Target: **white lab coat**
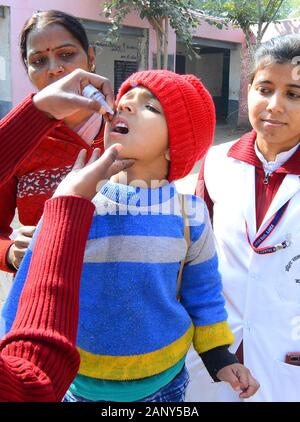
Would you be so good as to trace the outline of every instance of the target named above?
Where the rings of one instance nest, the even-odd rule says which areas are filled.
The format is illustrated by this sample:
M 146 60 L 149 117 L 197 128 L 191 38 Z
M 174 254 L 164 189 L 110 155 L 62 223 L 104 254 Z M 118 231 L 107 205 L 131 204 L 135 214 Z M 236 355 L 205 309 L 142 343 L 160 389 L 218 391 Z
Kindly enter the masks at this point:
M 298 175 L 287 175 L 275 196 L 259 230 L 256 233 L 255 200 L 255 167 L 226 156 L 232 143 L 212 148 L 208 154 L 205 164 L 205 182 L 210 196 L 214 203 L 214 218 L 213 223 L 220 263 L 219 268 L 223 278 L 224 292 L 229 318 L 229 322 L 235 336 L 235 342 L 231 350 L 236 350 L 243 338 L 244 350 L 244 363 L 260 383 L 261 387 L 255 395 L 246 401 L 300 401 L 300 367 L 284 363 L 286 352 L 300 352 L 300 179 Z M 187 396 L 187 401 L 238 401 L 238 394 L 232 390 L 227 383 L 212 383 L 205 369 L 199 365 L 191 354 L 187 360 L 192 379 Z M 259 255 L 253 251 L 246 239 L 245 220 L 248 224 L 250 240 L 254 240 L 257 234 L 270 223 L 273 215 L 287 200 L 291 200 L 281 220 L 269 237 L 261 246 L 273 246 L 287 239 L 291 246 L 268 255 Z

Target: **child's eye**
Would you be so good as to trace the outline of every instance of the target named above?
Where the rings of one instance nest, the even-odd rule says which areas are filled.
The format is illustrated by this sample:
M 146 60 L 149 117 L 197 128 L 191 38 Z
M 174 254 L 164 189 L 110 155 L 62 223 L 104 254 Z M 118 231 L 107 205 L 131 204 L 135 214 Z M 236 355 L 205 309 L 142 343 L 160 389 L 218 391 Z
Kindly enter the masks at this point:
M 152 112 L 160 114 L 160 111 L 152 105 L 150 104 L 146 104 L 146 105 L 145 107 Z

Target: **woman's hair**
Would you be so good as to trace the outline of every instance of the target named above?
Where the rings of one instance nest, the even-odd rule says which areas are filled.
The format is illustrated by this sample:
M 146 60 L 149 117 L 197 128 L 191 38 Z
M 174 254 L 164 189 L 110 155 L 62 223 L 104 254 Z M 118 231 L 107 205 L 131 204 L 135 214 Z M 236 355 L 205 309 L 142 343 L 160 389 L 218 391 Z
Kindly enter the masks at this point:
M 252 84 L 254 78 L 257 71 L 271 64 L 277 63 L 278 64 L 287 64 L 285 63 L 297 64 L 300 60 L 300 35 L 293 34 L 289 35 L 280 36 L 273 38 L 268 41 L 263 43 L 256 51 L 254 55 L 254 60 L 252 70 L 250 74 L 250 83 Z
M 62 26 L 78 40 L 86 53 L 88 54 L 89 42 L 84 28 L 77 18 L 74 17 L 61 11 L 53 10 L 47 11 L 42 11 L 34 13 L 26 22 L 21 32 L 20 41 L 20 46 L 22 61 L 27 69 L 27 42 L 28 36 L 33 29 L 40 28 L 44 28 L 51 24 L 57 24 Z

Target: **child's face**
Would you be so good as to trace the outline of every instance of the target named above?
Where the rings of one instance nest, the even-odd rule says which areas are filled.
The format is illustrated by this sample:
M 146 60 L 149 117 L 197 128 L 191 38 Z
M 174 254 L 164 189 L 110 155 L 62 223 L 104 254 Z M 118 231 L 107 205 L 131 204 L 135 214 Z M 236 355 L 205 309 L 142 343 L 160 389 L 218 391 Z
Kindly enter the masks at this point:
M 274 63 L 257 71 L 253 82 L 249 88 L 248 99 L 249 117 L 252 127 L 257 131 L 257 140 L 263 141 L 269 145 L 277 146 L 285 150 L 289 149 L 296 145 L 300 139 L 300 81 L 296 80 L 297 72 L 294 65 L 290 64 L 278 64 Z
M 105 149 L 116 143 L 124 145 L 121 154 L 122 158 L 133 158 L 145 165 L 154 163 L 164 159 L 168 149 L 168 133 L 167 124 L 161 104 L 153 95 L 150 91 L 143 87 L 139 86 L 130 90 L 120 99 L 115 117 L 112 121 L 106 124 L 104 139 Z

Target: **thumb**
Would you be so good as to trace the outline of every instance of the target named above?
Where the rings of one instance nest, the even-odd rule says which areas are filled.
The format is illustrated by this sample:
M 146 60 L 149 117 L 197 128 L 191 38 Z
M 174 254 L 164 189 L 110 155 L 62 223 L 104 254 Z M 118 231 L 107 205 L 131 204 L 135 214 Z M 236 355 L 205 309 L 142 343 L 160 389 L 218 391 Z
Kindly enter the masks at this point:
M 99 178 L 99 180 L 104 177 L 105 179 L 107 176 L 108 171 L 115 161 L 117 160 L 118 156 L 118 151 L 123 147 L 120 145 L 116 144 L 107 149 L 100 158 L 88 165 L 89 166 L 85 169 L 89 173 L 94 173 L 95 176 Z
M 237 391 L 241 389 L 240 380 L 238 376 L 232 369 L 233 368 L 228 368 L 224 367 L 220 372 L 220 376 L 219 374 L 217 374 L 218 378 L 222 381 L 228 382 L 231 386 L 233 389 Z

